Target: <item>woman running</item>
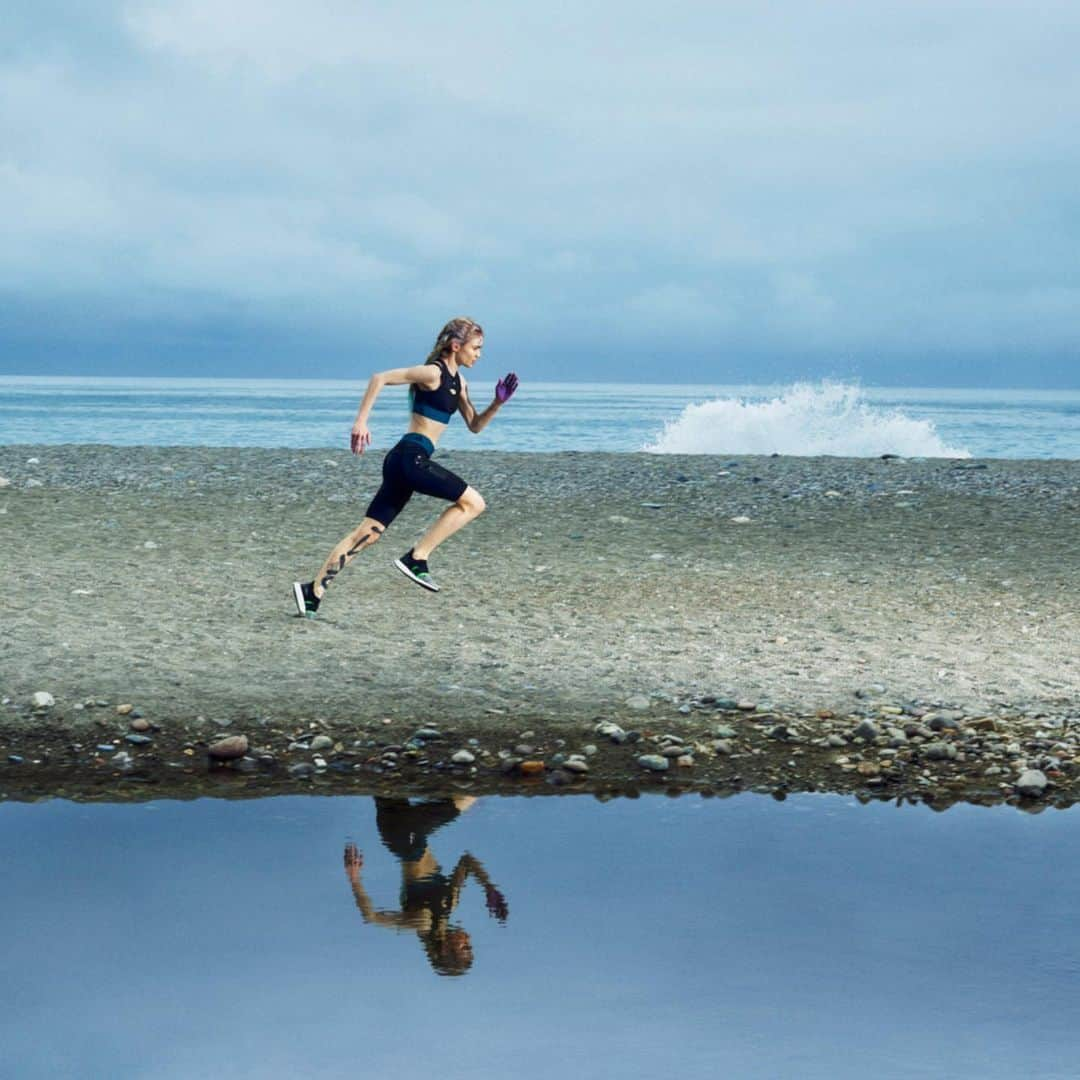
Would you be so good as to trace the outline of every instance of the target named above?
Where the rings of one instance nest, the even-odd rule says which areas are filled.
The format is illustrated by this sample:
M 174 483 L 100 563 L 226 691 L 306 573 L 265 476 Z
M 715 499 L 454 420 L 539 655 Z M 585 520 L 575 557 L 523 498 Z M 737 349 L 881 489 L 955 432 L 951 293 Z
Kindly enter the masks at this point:
M 377 541 L 416 491 L 451 503 L 421 540 L 393 563 L 409 579 L 434 593 L 440 590 L 430 574 L 427 561 L 433 549 L 484 511 L 485 503 L 479 492 L 453 473 L 430 460 L 437 443 L 455 411 L 459 410 L 470 432 L 479 433 L 517 389 L 518 379 L 512 371 L 497 383 L 494 401 L 482 412 L 477 412 L 470 400 L 461 368 L 471 369 L 480 359 L 484 341 L 482 328 L 470 318 L 456 318 L 445 324 L 424 364 L 376 373 L 371 377 L 351 432 L 351 452 L 359 455 L 372 443 L 367 421 L 380 390 L 387 385 L 410 384 L 411 418 L 408 431 L 386 456 L 382 467 L 383 481 L 360 524 L 335 547 L 312 582 L 294 582 L 294 599 L 300 616 L 314 617 L 330 583 L 357 554 Z

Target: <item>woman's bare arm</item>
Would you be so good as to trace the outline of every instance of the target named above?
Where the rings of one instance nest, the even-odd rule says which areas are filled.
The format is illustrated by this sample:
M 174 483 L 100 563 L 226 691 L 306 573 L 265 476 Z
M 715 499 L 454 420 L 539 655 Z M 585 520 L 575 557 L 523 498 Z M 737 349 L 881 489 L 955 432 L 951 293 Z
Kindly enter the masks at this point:
M 349 843 L 345 848 L 344 863 L 356 904 L 365 922 L 383 926 L 400 927 L 405 924 L 402 913 L 376 910 L 360 880 L 360 869 L 362 865 L 363 857 L 354 844 Z
M 499 410 L 503 404 L 497 398 L 482 412 L 478 412 L 469 397 L 466 381 L 462 378 L 459 395 L 459 410 L 466 425 L 471 432 L 478 433 L 486 426 Z
M 503 923 L 508 915 L 508 906 L 504 897 L 491 880 L 481 862 L 467 851 L 460 858 L 451 876 L 451 886 L 454 891 L 454 906 L 456 907 L 458 896 L 470 873 L 485 890 L 486 906 L 490 914 Z
M 431 363 L 373 373 L 371 377 L 358 409 L 358 413 L 351 432 L 351 449 L 354 454 L 361 454 L 371 441 L 368 419 L 380 391 L 388 385 L 416 384 L 428 389 L 434 389 L 438 386 L 441 375 L 439 368 Z

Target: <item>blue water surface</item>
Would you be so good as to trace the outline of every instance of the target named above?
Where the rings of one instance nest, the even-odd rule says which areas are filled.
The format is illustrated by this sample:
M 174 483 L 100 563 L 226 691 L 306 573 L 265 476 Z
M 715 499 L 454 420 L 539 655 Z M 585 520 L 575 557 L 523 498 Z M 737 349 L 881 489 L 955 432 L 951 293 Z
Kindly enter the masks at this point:
M 362 882 L 376 908 L 392 913 L 400 907 L 401 864 L 379 838 L 372 798 L 340 797 L 147 803 L 142 805 L 0 804 L 1 902 L 5 918 L 0 1025 L 0 1074 L 15 1077 L 203 1077 L 598 1078 L 954 1078 L 1073 1077 L 1080 1041 L 1074 1011 L 1080 1003 L 1080 837 L 1074 809 L 1030 816 L 1009 808 L 955 807 L 945 813 L 808 794 L 779 803 L 762 796 L 596 801 L 589 797 L 484 798 L 430 835 L 428 848 L 446 875 L 468 851 L 506 898 L 505 922 L 488 915 L 483 888 L 470 880 L 450 919 L 471 937 L 473 962 L 460 977 L 436 974 L 417 934 L 364 921 L 342 862 L 346 843 L 353 841 L 363 856 Z
M 84 443 L 288 447 L 345 447 L 365 383 L 359 381 L 60 378 L 0 376 L 0 443 Z M 762 402 L 787 394 L 791 388 L 760 386 L 525 383 L 509 406 L 476 438 L 455 418 L 443 439 L 443 447 L 524 451 L 638 451 L 655 441 L 668 424 L 680 420 L 689 406 L 715 401 Z M 939 442 L 975 456 L 1015 458 L 1080 458 L 1080 391 L 1032 391 L 857 388 L 857 403 L 881 414 L 883 430 L 894 415 L 927 422 L 926 454 Z M 409 414 L 403 386 L 384 389 L 371 418 L 375 448 L 388 448 L 405 429 Z M 843 454 L 845 433 L 854 420 L 850 411 L 816 410 L 829 384 L 819 384 L 819 392 L 805 397 L 813 426 L 833 426 L 832 440 Z M 694 452 L 726 454 L 744 452 L 738 441 L 746 435 L 720 425 L 693 439 Z M 799 420 L 797 405 L 775 417 L 777 445 Z M 477 378 L 471 381 L 473 401 L 483 408 L 492 397 L 492 382 Z M 890 451 L 890 445 L 866 447 L 863 440 L 854 454 Z M 919 432 L 914 442 L 904 444 L 907 456 L 919 456 Z M 770 446 L 768 433 L 755 430 L 755 446 Z M 747 415 L 747 425 L 760 425 L 758 418 Z

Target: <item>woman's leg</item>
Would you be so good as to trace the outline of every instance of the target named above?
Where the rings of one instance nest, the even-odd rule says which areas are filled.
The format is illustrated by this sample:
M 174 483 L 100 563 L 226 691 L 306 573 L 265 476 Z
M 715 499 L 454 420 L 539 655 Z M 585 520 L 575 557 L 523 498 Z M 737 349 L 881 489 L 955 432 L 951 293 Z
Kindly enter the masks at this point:
M 359 526 L 350 532 L 332 551 L 312 583 L 315 596 L 321 599 L 326 589 L 340 571 L 361 551 L 377 542 L 386 528 L 383 524 L 371 517 L 365 517 Z
M 458 499 L 445 510 L 426 534 L 412 549 L 413 556 L 419 560 L 426 560 L 434 549 L 452 535 L 481 514 L 484 510 L 486 505 L 480 493 L 469 485 Z

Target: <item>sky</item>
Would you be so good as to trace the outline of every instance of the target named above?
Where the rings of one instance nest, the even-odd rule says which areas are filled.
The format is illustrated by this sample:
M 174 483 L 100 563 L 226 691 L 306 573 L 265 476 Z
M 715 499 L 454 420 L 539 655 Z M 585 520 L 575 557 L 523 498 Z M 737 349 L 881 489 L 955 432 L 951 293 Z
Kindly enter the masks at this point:
M 486 326 L 485 360 L 529 378 L 717 383 L 834 377 L 875 384 L 1080 387 L 1080 6 L 1070 2 L 705 2 L 365 3 L 354 0 L 133 0 L 9 5 L 0 24 L 0 374 L 364 377 L 371 369 L 421 361 L 447 318 L 466 313 Z

